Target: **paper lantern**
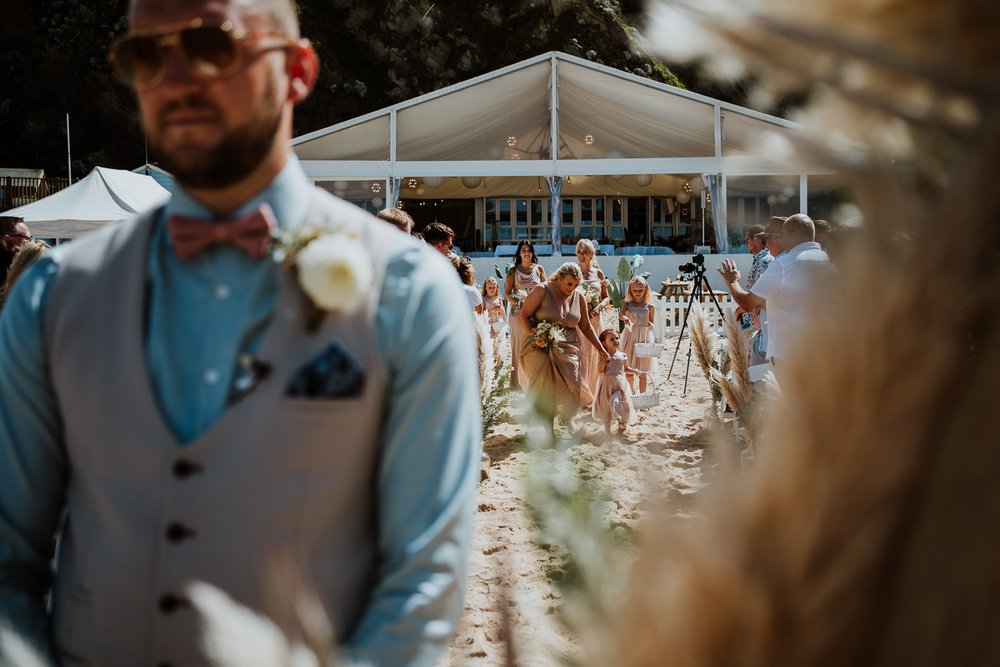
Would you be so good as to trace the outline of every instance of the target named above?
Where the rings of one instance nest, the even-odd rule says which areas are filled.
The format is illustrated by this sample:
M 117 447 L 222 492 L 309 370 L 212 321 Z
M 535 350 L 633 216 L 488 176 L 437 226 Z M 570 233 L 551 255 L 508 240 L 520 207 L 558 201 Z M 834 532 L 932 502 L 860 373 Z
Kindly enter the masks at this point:
M 676 197 L 678 204 L 685 205 L 689 203 L 691 199 L 691 194 L 685 190 L 681 190 Z
M 438 176 L 431 176 L 423 178 L 424 185 L 431 188 L 435 188 L 440 186 L 443 182 L 443 178 Z
M 464 186 L 469 189 L 474 189 L 478 187 L 482 184 L 483 178 L 478 176 L 465 176 L 461 178 L 461 180 Z
M 642 187 L 648 186 L 652 181 L 652 175 L 648 174 L 639 174 L 635 176 L 635 180 L 638 185 Z
M 705 184 L 703 178 L 700 176 L 696 176 L 690 180 L 690 184 L 691 190 L 694 195 L 700 196 L 705 189 Z

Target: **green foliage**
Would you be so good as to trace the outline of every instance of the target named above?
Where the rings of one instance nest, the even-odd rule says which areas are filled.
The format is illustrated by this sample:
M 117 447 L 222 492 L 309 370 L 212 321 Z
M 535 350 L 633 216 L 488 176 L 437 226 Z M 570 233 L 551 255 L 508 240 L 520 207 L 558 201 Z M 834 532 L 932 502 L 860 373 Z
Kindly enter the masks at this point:
M 536 542 L 556 557 L 545 568 L 546 576 L 560 590 L 563 600 L 574 609 L 573 615 L 561 615 L 561 619 L 571 631 L 603 625 L 611 620 L 612 607 L 624 584 L 621 550 L 634 541 L 634 529 L 619 522 L 612 523 L 608 509 L 611 493 L 601 478 L 589 475 L 575 459 L 575 443 L 557 442 L 552 438 L 534 443 L 538 457 L 524 472 L 529 513 L 538 531 Z
M 557 50 L 667 83 L 675 83 L 669 71 L 644 49 L 617 1 L 579 0 L 569 5 L 528 0 L 488 0 L 474 5 L 454 0 L 412 4 L 396 0 L 374 3 L 357 0 L 298 0 L 302 33 L 313 41 L 322 64 L 314 94 L 296 108 L 294 133 L 303 134 L 460 82 L 547 51 Z M 44 168 L 50 176 L 66 175 L 65 113 L 70 113 L 75 177 L 98 165 L 131 169 L 145 162 L 145 145 L 132 92 L 116 82 L 104 56 L 111 40 L 126 29 L 127 0 L 9 0 L 4 3 L 4 21 L 0 23 L 0 136 L 4 136 L 3 166 Z
M 482 409 L 482 429 L 484 441 L 489 438 L 500 424 L 509 422 L 510 416 L 509 412 L 511 391 L 510 380 L 511 365 L 504 363 L 497 363 L 497 378 L 494 386 L 484 397 Z
M 512 261 L 506 263 L 502 269 L 497 265 L 495 265 L 495 274 L 502 286 L 506 278 L 509 273 L 514 267 L 514 263 Z
M 651 272 L 636 273 L 644 264 L 644 260 L 641 255 L 636 254 L 630 258 L 622 256 L 618 263 L 616 273 L 617 281 L 609 281 L 608 286 L 609 299 L 612 305 L 620 311 L 623 306 L 626 299 L 628 282 L 636 275 L 648 280 Z

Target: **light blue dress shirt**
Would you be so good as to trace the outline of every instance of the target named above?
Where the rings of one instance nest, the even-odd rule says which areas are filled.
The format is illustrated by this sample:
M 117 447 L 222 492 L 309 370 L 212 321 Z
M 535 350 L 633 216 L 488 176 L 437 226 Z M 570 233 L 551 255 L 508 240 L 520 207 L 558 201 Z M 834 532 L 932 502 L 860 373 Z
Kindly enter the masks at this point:
M 449 640 L 462 607 L 481 442 L 479 393 L 474 336 L 452 336 L 457 307 L 439 281 L 458 278 L 436 252 L 413 245 L 390 257 L 377 315 L 378 347 L 386 381 L 387 413 L 377 485 L 380 569 L 370 604 L 344 649 L 351 660 L 379 665 L 432 665 Z M 149 246 L 146 278 L 149 284 L 146 359 L 161 411 L 182 443 L 191 442 L 217 420 L 230 401 L 239 353 L 256 351 L 278 295 L 280 268 L 272 261 L 252 260 L 233 247 L 217 247 L 183 263 L 171 252 L 165 222 L 169 213 L 208 218 L 211 212 L 178 190 L 161 214 Z M 0 320 L 0 616 L 29 638 L 47 636 L 49 623 L 42 601 L 51 583 L 49 556 L 64 500 L 67 463 L 63 449 L 59 402 L 50 383 L 44 332 L 48 293 L 63 251 L 58 247 L 30 268 L 14 289 Z M 282 226 L 298 224 L 308 212 L 311 185 L 294 156 L 267 189 L 235 213 L 242 214 L 267 201 Z

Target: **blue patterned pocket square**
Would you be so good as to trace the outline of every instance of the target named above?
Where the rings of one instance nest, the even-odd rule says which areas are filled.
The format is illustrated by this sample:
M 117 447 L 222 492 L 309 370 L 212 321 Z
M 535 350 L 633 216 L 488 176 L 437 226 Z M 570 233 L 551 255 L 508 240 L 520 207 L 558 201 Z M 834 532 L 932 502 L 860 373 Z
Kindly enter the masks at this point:
M 357 360 L 340 342 L 334 341 L 319 354 L 297 370 L 286 388 L 286 395 L 292 397 L 318 399 L 330 399 L 358 397 L 362 392 L 365 380 L 365 374 Z

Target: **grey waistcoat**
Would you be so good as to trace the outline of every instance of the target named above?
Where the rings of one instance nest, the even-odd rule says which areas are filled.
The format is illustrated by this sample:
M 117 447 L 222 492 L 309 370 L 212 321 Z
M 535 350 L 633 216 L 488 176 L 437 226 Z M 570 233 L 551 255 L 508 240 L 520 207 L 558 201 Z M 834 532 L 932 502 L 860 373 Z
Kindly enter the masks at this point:
M 374 257 L 376 283 L 365 306 L 352 315 L 328 314 L 317 333 L 307 334 L 303 324 L 304 296 L 293 278 L 285 276 L 275 310 L 257 357 L 271 365 L 270 375 L 255 391 L 227 409 L 210 429 L 182 448 L 161 417 L 145 363 L 143 318 L 147 249 L 154 217 L 151 213 L 76 241 L 59 266 L 49 301 L 46 337 L 53 386 L 60 406 L 70 473 L 66 485 L 68 518 L 62 541 L 54 594 L 54 642 L 64 665 L 118 666 L 206 664 L 199 647 L 199 621 L 184 597 L 185 585 L 194 580 L 210 582 L 252 609 L 269 611 L 265 593 L 274 591 L 268 576 L 275 557 L 291 557 L 322 598 L 342 639 L 357 622 L 372 588 L 375 569 L 375 482 L 383 398 L 374 322 L 385 266 L 385 238 L 370 216 L 317 190 L 311 215 L 356 229 Z M 332 400 L 287 398 L 284 389 L 295 371 L 335 340 L 340 341 L 364 367 L 367 379 L 361 397 Z

